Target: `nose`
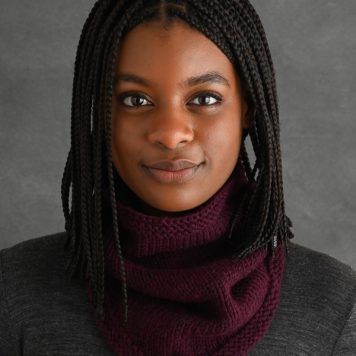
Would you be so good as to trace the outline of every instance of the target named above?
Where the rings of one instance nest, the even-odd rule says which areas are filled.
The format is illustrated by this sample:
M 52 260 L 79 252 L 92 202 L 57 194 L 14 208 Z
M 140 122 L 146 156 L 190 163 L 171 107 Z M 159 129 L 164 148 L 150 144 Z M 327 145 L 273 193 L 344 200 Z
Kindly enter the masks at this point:
M 161 110 L 161 112 L 156 112 L 149 129 L 148 138 L 151 143 L 162 146 L 168 149 L 175 149 L 185 145 L 192 141 L 194 138 L 194 133 L 189 115 L 181 110 L 174 108 L 165 110 Z

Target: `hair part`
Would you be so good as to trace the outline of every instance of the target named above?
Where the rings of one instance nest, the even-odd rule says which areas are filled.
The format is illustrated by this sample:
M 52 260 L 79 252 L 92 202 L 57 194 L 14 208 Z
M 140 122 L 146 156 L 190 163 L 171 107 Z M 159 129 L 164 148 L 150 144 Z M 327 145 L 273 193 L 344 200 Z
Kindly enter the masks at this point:
M 112 144 L 111 109 L 116 59 L 119 53 L 119 46 L 124 36 L 137 25 L 143 23 L 158 23 L 167 29 L 175 21 L 183 21 L 212 40 L 230 60 L 241 80 L 241 84 L 247 96 L 249 110 L 253 113 L 250 127 L 244 130 L 240 153 L 247 178 L 254 188 L 250 195 L 245 195 L 246 208 L 243 213 L 240 236 L 244 237 L 243 241 L 235 239 L 233 232 L 238 216 L 234 216 L 227 241 L 231 244 L 231 258 L 241 258 L 261 247 L 267 248 L 272 258 L 279 239 L 283 243 L 288 255 L 288 242 L 293 237 L 291 220 L 285 215 L 280 144 L 279 111 L 274 68 L 266 36 L 260 18 L 248 0 L 120 0 L 99 0 L 95 4 L 84 25 L 77 50 L 73 85 L 71 115 L 71 144 L 62 179 L 61 194 L 67 237 L 65 249 L 70 251 L 66 272 L 72 277 L 88 278 L 93 292 L 93 301 L 98 318 L 103 318 L 105 281 L 104 276 L 104 244 L 108 236 L 104 229 L 109 229 L 114 238 L 120 264 L 120 275 L 122 283 L 122 300 L 124 304 L 124 324 L 128 321 L 128 311 L 126 277 L 117 218 L 117 191 L 111 151 Z M 246 137 L 250 138 L 255 156 L 255 164 L 251 166 L 245 142 Z M 111 213 L 111 219 L 104 212 L 107 207 Z M 71 194 L 71 210 L 68 204 Z

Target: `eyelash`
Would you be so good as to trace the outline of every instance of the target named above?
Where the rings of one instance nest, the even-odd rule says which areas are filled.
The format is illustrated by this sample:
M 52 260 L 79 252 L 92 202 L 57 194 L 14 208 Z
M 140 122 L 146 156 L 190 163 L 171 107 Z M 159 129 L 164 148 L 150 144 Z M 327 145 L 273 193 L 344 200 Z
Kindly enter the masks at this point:
M 145 96 L 137 93 L 122 93 L 118 98 L 119 103 L 124 106 L 130 109 L 136 109 L 142 107 L 149 106 L 151 105 L 134 105 L 132 106 L 128 105 L 124 105 L 123 100 L 129 97 L 143 98 L 144 100 L 149 101 Z M 197 98 L 204 97 L 212 97 L 217 101 L 215 102 L 217 103 L 204 105 L 194 104 L 195 106 L 212 107 L 216 106 L 221 104 L 223 100 L 220 96 L 214 93 L 210 92 L 203 92 L 193 98 L 193 100 Z

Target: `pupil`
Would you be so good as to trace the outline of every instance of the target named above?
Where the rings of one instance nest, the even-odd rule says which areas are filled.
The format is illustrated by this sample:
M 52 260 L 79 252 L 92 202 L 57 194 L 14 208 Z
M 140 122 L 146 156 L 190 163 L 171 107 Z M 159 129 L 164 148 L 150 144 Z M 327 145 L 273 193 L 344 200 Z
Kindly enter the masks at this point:
M 138 105 L 142 103 L 143 98 L 136 96 L 134 98 L 134 105 Z
M 201 99 L 202 104 L 209 104 L 209 96 L 202 96 Z

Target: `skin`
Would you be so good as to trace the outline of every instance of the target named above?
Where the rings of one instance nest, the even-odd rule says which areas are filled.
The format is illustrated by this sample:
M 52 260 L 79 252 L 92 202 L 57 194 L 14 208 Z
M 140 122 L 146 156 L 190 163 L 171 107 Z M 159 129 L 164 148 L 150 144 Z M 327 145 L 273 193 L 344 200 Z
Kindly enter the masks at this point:
M 124 182 L 141 200 L 141 208 L 147 213 L 155 215 L 174 215 L 191 210 L 205 202 L 221 188 L 233 171 L 238 159 L 242 138 L 242 129 L 249 127 L 248 110 L 239 77 L 235 72 L 232 64 L 222 51 L 209 38 L 180 21 L 175 21 L 166 29 L 161 23 L 140 24 L 127 34 L 121 43 L 116 66 L 116 81 L 112 104 L 112 117 L 113 139 L 112 150 L 114 166 Z M 204 162 L 193 179 L 184 183 L 160 183 L 148 176 L 142 165 L 165 159 L 176 159 L 185 158 L 199 163 Z M 209 82 L 183 87 L 178 85 L 189 77 L 203 74 L 211 71 L 217 72 L 227 79 L 229 86 L 219 83 Z M 117 79 L 124 73 L 134 74 L 147 80 L 149 86 Z M 216 94 L 222 99 L 221 103 L 210 94 Z M 126 98 L 121 96 L 127 92 Z

